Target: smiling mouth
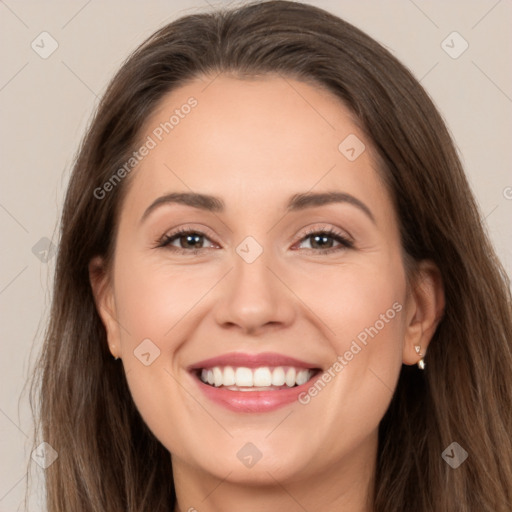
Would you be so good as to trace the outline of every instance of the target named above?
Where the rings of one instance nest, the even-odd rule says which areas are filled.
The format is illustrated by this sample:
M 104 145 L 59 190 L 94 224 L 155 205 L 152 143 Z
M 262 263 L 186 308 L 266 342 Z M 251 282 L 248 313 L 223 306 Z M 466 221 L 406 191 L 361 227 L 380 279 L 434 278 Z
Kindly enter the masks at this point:
M 276 391 L 293 388 L 305 384 L 318 374 L 322 370 L 315 368 L 298 368 L 291 366 L 281 366 L 271 367 L 267 366 L 252 368 L 245 367 L 221 366 L 216 366 L 209 368 L 203 368 L 195 371 L 196 376 L 205 384 L 215 388 L 221 388 L 232 391 Z

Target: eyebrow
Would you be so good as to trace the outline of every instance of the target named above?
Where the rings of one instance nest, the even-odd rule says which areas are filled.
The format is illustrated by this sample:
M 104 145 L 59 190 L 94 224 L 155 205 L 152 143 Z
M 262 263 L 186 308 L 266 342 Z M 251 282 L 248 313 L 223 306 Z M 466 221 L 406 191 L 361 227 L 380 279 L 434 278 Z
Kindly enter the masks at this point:
M 376 224 L 375 217 L 367 205 L 355 197 L 347 193 L 335 191 L 327 191 L 329 192 L 313 193 L 310 192 L 297 194 L 291 196 L 286 206 L 287 212 L 301 211 L 306 209 L 334 203 L 347 203 L 358 208 L 368 216 L 374 224 Z M 225 210 L 225 203 L 221 198 L 204 194 L 185 192 L 167 194 L 158 198 L 152 202 L 144 212 L 140 220 L 140 224 L 156 209 L 165 204 L 181 204 L 202 210 L 221 213 Z

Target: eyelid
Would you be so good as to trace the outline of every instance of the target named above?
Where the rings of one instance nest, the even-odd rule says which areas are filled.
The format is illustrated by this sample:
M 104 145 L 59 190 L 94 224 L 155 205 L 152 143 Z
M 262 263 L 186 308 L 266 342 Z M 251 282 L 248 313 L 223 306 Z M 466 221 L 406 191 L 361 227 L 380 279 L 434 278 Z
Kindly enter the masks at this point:
M 158 242 L 164 241 L 169 238 L 171 238 L 179 234 L 191 232 L 203 235 L 211 241 L 219 245 L 221 245 L 215 241 L 215 235 L 212 230 L 205 226 L 200 224 L 186 224 L 167 231 L 158 239 Z
M 172 252 L 179 255 L 195 255 L 199 253 L 212 248 L 209 247 L 192 249 L 186 249 L 179 247 L 172 246 L 171 244 L 183 236 L 189 233 L 197 234 L 202 236 L 213 244 L 219 246 L 219 244 L 213 240 L 209 234 L 209 229 L 205 227 L 198 229 L 185 225 L 167 232 L 157 240 L 153 247 L 156 249 L 167 249 Z
M 351 234 L 347 231 L 336 227 L 329 224 L 315 224 L 312 228 L 307 228 L 305 232 L 302 232 L 296 241 L 301 241 L 305 238 L 312 234 L 322 232 L 327 232 L 332 235 L 336 235 L 343 238 L 352 243 L 356 242 L 355 241 Z
M 336 240 L 341 246 L 324 249 L 305 249 L 315 253 L 324 254 L 331 252 L 335 252 L 354 247 L 354 238 L 346 231 L 328 224 L 317 224 L 312 227 L 307 228 L 305 232 L 303 231 L 299 236 L 294 239 L 293 245 L 305 241 L 310 235 L 321 233 Z M 194 254 L 212 248 L 187 249 L 171 246 L 170 243 L 179 239 L 181 234 L 185 234 L 192 233 L 200 235 L 214 244 L 219 246 L 222 245 L 215 241 L 215 237 L 211 235 L 211 230 L 205 226 L 201 225 L 200 230 L 192 225 L 184 225 L 167 232 L 157 241 L 155 248 L 165 248 L 169 247 L 171 251 L 184 254 Z

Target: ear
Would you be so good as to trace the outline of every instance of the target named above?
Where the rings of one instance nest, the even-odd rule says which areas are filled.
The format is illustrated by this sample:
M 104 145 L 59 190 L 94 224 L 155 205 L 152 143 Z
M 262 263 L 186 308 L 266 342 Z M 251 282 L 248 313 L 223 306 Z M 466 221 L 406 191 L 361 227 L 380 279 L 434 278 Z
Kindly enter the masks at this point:
M 443 315 L 445 304 L 444 288 L 440 271 L 436 265 L 430 260 L 423 260 L 419 265 L 418 270 L 407 299 L 405 334 L 403 352 L 403 363 L 409 365 L 416 364 L 427 352 L 427 348 Z M 416 352 L 415 346 L 420 346 L 420 354 Z
M 90 262 L 88 267 L 90 282 L 97 310 L 106 330 L 109 347 L 110 351 L 115 358 L 119 357 L 121 344 L 120 343 L 120 333 L 113 290 L 110 278 L 106 270 L 104 261 L 102 257 L 96 256 Z

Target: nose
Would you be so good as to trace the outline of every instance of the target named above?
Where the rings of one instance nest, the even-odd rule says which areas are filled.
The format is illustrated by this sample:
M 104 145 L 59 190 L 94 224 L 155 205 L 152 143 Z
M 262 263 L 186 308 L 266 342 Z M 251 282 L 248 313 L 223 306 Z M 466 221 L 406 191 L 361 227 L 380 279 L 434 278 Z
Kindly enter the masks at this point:
M 265 251 L 253 262 L 249 263 L 234 252 L 233 268 L 225 278 L 222 286 L 219 290 L 219 298 L 216 304 L 215 318 L 218 325 L 225 329 L 238 329 L 244 333 L 254 335 L 258 335 L 269 330 L 281 329 L 291 325 L 296 314 L 296 297 L 286 284 L 286 279 L 280 266 L 270 261 L 270 251 Z

